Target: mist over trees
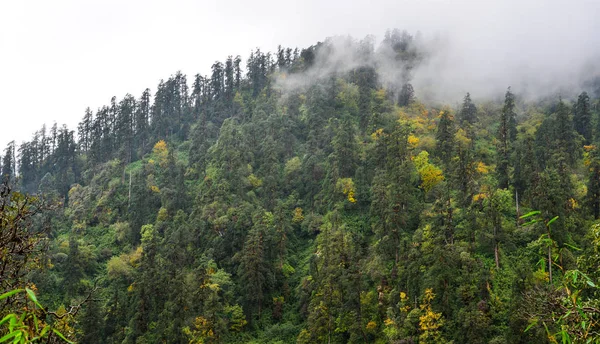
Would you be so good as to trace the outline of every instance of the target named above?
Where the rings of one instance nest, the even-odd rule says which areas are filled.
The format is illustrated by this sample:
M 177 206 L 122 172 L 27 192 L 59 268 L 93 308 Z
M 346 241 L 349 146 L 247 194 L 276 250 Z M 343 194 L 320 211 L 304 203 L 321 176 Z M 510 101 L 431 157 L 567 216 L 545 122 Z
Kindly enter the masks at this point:
M 395 29 L 386 33 L 382 41 L 337 36 L 303 49 L 278 46 L 277 52 L 252 51 L 246 61 L 235 55 L 213 63 L 209 75 L 187 76 L 178 72 L 136 95 L 126 94 L 97 109 L 86 108 L 76 130 L 55 124 L 35 131 L 30 141 L 9 144 L 2 153 L 0 294 L 19 287 L 37 291 L 41 303 L 58 314 L 69 314 L 63 322 L 45 311 L 39 316 L 71 339 L 84 343 L 531 343 L 600 342 L 599 260 L 600 240 L 600 156 L 599 79 L 584 79 L 577 93 L 522 97 L 517 87 L 493 85 L 501 92 L 490 98 L 475 88 L 444 103 L 420 95 L 432 92 L 417 79 L 436 57 L 435 46 L 408 32 Z M 0 303 L 0 317 L 26 302 L 13 295 Z M 5 236 L 12 230 L 22 233 L 17 237 Z

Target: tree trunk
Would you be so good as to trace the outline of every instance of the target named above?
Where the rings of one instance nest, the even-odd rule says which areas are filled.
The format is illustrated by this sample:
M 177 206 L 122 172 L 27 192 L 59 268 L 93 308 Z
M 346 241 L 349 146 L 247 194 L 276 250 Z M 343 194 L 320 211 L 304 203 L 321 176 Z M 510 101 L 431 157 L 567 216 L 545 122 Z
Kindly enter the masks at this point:
M 496 268 L 499 269 L 499 245 L 497 241 L 496 240 L 494 250 L 495 260 Z

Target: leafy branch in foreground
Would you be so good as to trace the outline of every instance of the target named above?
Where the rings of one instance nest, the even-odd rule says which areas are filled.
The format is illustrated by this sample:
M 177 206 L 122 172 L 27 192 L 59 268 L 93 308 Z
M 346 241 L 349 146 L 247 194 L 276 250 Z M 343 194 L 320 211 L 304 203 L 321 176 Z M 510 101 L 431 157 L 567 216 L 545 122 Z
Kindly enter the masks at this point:
M 524 332 L 530 331 L 534 326 L 541 324 L 546 332 L 548 339 L 551 343 L 600 343 L 600 302 L 594 296 L 600 289 L 596 283 L 585 273 L 577 269 L 567 269 L 553 261 L 552 250 L 556 246 L 556 242 L 551 239 L 550 225 L 560 217 L 556 216 L 545 222 L 546 231 L 537 241 L 546 244 L 548 251 L 549 286 L 533 289 L 525 294 L 526 304 L 528 301 L 537 304 L 532 311 L 528 311 L 529 323 Z M 552 278 L 552 264 L 559 268 L 563 277 L 555 289 Z M 595 235 L 593 242 L 595 246 L 600 246 L 600 232 L 597 225 L 591 230 Z M 540 211 L 532 211 L 519 218 L 523 219 L 540 215 Z M 528 226 L 541 221 L 538 217 L 524 224 Z M 575 246 L 567 245 L 571 248 L 578 250 Z
M 20 293 L 25 293 L 29 302 L 26 301 L 25 306 L 21 313 L 10 313 L 4 316 L 0 322 L 0 343 L 7 343 L 20 344 L 41 342 L 42 338 L 47 343 L 57 343 L 61 342 L 74 343 L 69 340 L 57 329 L 43 320 L 47 314 L 56 314 L 52 312 L 47 312 L 39 302 L 33 290 L 27 288 L 23 289 L 16 289 L 0 295 L 0 300 L 6 299 Z M 33 302 L 33 306 L 29 305 Z

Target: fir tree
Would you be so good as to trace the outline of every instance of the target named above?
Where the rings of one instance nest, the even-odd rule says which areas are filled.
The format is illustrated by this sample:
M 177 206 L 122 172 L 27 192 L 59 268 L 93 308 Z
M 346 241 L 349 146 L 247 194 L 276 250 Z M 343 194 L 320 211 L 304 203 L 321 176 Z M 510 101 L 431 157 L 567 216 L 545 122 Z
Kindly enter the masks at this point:
M 584 139 L 584 143 L 589 144 L 592 138 L 591 122 L 591 118 L 590 99 L 587 92 L 582 92 L 579 96 L 576 104 L 574 108 L 574 116 L 573 120 L 575 129 Z
M 469 93 L 467 93 L 464 98 L 459 114 L 459 118 L 461 125 L 464 121 L 472 125 L 477 119 L 477 109 L 475 105 L 472 101 Z

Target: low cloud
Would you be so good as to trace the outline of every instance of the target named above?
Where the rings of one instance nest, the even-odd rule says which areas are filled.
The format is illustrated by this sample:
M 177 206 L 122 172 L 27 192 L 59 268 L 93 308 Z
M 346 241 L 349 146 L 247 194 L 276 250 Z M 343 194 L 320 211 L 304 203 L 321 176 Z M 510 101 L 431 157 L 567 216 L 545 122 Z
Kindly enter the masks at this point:
M 592 13 L 600 7 L 596 2 L 575 1 L 567 6 L 555 0 L 516 2 L 508 0 L 506 5 L 478 3 L 457 3 L 455 7 L 447 12 L 448 22 L 433 24 L 427 21 L 415 31 L 410 32 L 412 48 L 419 52 L 422 58 L 407 72 L 406 61 L 402 61 L 383 43 L 384 37 L 369 36 L 359 39 L 343 36 L 328 38 L 316 56 L 314 65 L 303 73 L 288 76 L 285 80 L 278 80 L 277 85 L 282 90 L 301 89 L 320 79 L 327 78 L 334 74 L 343 74 L 361 66 L 373 67 L 377 70 L 380 83 L 396 91 L 408 78 L 413 86 L 417 97 L 426 102 L 435 103 L 454 103 L 461 100 L 466 92 L 470 92 L 475 100 L 502 98 L 508 85 L 522 98 L 530 100 L 548 97 L 572 97 L 583 90 L 594 91 L 594 81 L 600 78 L 600 24 Z M 409 22 L 409 27 L 415 27 L 414 22 Z

